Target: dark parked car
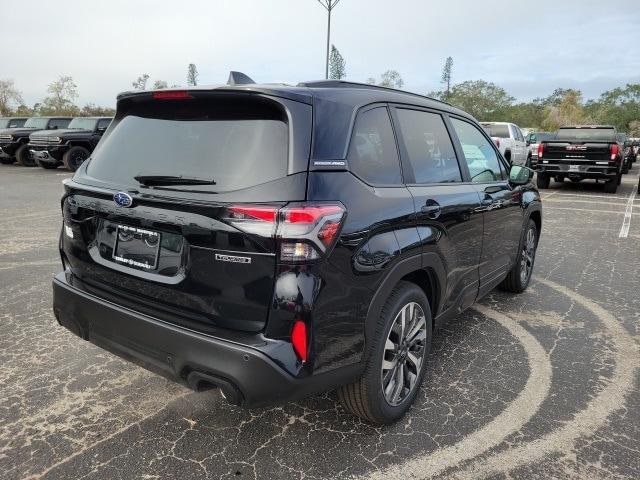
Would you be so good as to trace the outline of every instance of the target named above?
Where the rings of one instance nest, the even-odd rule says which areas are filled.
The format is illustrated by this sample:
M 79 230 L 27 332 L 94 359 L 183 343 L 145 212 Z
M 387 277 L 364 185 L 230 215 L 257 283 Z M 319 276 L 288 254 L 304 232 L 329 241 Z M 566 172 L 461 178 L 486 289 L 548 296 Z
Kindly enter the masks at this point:
M 28 146 L 29 139 L 29 135 L 39 130 L 49 130 L 66 128 L 72 119 L 71 117 L 32 117 L 26 120 L 22 127 L 7 129 L 0 131 L 0 153 L 4 153 L 8 159 L 3 163 L 12 163 L 15 161 L 21 165 L 31 167 L 36 165 L 35 161 L 30 154 Z
M 88 158 L 111 122 L 112 118 L 106 117 L 80 117 L 72 119 L 67 128 L 62 130 L 40 131 L 31 134 L 29 138 L 29 150 L 36 162 L 43 168 L 52 169 L 64 164 L 67 169 L 74 171 Z
M 305 82 L 295 87 L 253 84 L 246 76 L 233 74 L 227 87 L 121 93 L 114 121 L 89 160 L 65 184 L 60 252 L 64 269 L 53 281 L 55 315 L 59 323 L 84 339 L 196 389 L 219 388 L 230 403 L 247 406 L 269 405 L 335 388 L 347 409 L 371 422 L 389 423 L 399 418 L 412 404 L 423 378 L 434 326 L 466 309 L 498 285 L 511 292 L 522 292 L 530 282 L 541 225 L 541 199 L 531 181 L 533 171 L 521 166 L 510 167 L 473 117 L 444 103 L 393 89 L 336 81 Z
M 585 179 L 605 180 L 604 188 L 605 192 L 615 193 L 620 182 L 623 171 L 623 146 L 619 141 L 616 129 L 612 126 L 588 125 L 563 126 L 557 131 L 553 140 L 543 141 L 538 145 L 537 184 L 538 188 L 548 188 L 552 176 L 559 182 L 563 182 L 566 177 L 575 183 Z

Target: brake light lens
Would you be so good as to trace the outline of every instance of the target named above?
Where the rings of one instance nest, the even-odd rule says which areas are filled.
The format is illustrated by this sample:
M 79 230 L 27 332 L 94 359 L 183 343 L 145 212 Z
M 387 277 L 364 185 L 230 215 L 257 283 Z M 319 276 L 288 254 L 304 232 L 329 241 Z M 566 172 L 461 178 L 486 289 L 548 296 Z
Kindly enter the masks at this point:
M 153 93 L 153 98 L 159 100 L 178 100 L 191 99 L 194 97 L 185 91 L 157 91 Z
M 280 261 L 284 263 L 303 263 L 318 260 L 336 243 L 345 217 L 345 209 L 340 203 L 292 203 L 281 208 L 270 205 L 235 205 L 227 207 L 225 219 L 234 226 L 242 231 L 276 239 L 278 243 Z
M 501 144 L 499 139 L 497 138 L 495 138 L 493 139 L 495 144 L 497 148 L 500 148 L 500 144 Z
M 620 150 L 618 145 L 616 144 L 612 144 L 610 147 L 610 155 L 611 153 L 610 160 L 612 161 L 616 160 Z
M 538 146 L 537 150 L 537 154 L 539 159 L 543 157 L 544 147 L 545 146 L 541 143 L 539 143 Z
M 291 340 L 294 351 L 299 360 L 304 363 L 308 360 L 308 338 L 306 324 L 301 320 L 296 320 L 293 326 L 291 333 Z

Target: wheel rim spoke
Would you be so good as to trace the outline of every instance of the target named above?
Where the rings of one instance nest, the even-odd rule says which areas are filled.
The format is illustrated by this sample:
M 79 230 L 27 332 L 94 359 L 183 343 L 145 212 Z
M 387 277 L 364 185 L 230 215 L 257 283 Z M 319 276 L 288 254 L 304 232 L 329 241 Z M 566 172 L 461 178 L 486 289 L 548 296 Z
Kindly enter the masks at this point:
M 381 368 L 381 374 L 382 388 L 385 399 L 390 405 L 395 406 L 403 402 L 414 390 L 424 364 L 424 343 L 427 338 L 427 323 L 423 308 L 416 302 L 409 302 L 401 308 L 395 318 L 385 342 Z

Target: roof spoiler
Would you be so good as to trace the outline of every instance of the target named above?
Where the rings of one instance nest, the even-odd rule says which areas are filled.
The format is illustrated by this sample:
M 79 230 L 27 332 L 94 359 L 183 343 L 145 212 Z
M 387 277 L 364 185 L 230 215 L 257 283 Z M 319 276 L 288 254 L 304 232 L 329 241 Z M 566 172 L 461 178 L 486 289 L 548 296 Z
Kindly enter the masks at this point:
M 235 71 L 231 71 L 228 78 L 227 85 L 231 86 L 236 85 L 255 84 L 255 81 L 243 73 Z

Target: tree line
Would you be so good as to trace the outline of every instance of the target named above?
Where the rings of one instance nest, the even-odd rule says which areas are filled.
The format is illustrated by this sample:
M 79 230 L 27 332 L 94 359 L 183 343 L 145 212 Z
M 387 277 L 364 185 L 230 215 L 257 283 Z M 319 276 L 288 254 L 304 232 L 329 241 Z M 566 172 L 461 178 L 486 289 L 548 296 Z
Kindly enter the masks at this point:
M 427 93 L 427 96 L 446 102 L 469 113 L 481 121 L 502 121 L 514 123 L 522 127 L 546 131 L 555 131 L 560 125 L 575 124 L 600 124 L 613 125 L 620 131 L 635 137 L 640 136 L 640 84 L 628 84 L 604 92 L 596 99 L 584 100 L 582 91 L 570 88 L 557 88 L 546 97 L 542 97 L 526 102 L 519 102 L 504 89 L 494 83 L 481 80 L 468 80 L 457 84 L 453 83 L 453 57 L 448 57 L 445 62 L 441 78 L 442 89 Z M 335 46 L 332 46 L 330 61 L 330 78 L 339 79 L 346 77 L 346 62 Z M 366 82 L 387 87 L 402 88 L 404 83 L 400 74 L 394 70 L 387 70 L 379 79 L 369 78 Z
M 606 124 L 616 126 L 619 131 L 626 132 L 633 136 L 640 136 L 640 84 L 628 84 L 604 92 L 596 99 L 584 100 L 582 92 L 571 88 L 557 88 L 547 96 L 520 103 L 504 89 L 494 83 L 481 80 L 468 80 L 457 84 L 453 82 L 453 57 L 448 57 L 445 62 L 441 78 L 442 88 L 426 95 L 460 108 L 482 121 L 504 121 L 539 130 L 552 131 L 565 124 Z M 48 85 L 46 98 L 30 107 L 25 105 L 21 93 L 15 86 L 13 80 L 0 80 L 0 116 L 21 115 L 109 116 L 115 113 L 113 108 L 98 106 L 90 103 L 80 107 L 75 102 L 78 96 L 77 87 L 71 76 L 62 76 Z M 347 74 L 345 59 L 336 47 L 332 44 L 329 68 L 331 79 L 344 79 Z M 387 70 L 378 78 L 370 77 L 366 81 L 371 84 L 402 89 L 405 83 L 397 70 Z M 195 64 L 190 63 L 187 68 L 187 85 L 197 85 L 199 75 Z M 133 89 L 145 90 L 151 78 L 149 74 L 143 73 L 132 82 Z M 156 78 L 151 85 L 155 89 L 169 87 L 168 82 Z
M 67 116 L 111 116 L 115 115 L 115 108 L 99 106 L 92 103 L 88 103 L 81 107 L 75 103 L 78 96 L 78 87 L 71 76 L 62 75 L 47 86 L 47 96 L 30 107 L 25 104 L 22 93 L 15 85 L 14 81 L 10 79 L 0 79 L 0 117 L 13 116 L 50 116 L 54 115 Z M 195 64 L 190 63 L 187 68 L 187 85 L 197 85 L 199 75 Z M 151 75 L 143 73 L 132 84 L 133 89 L 145 90 Z M 168 83 L 163 80 L 155 80 L 152 85 L 154 89 L 168 88 Z

